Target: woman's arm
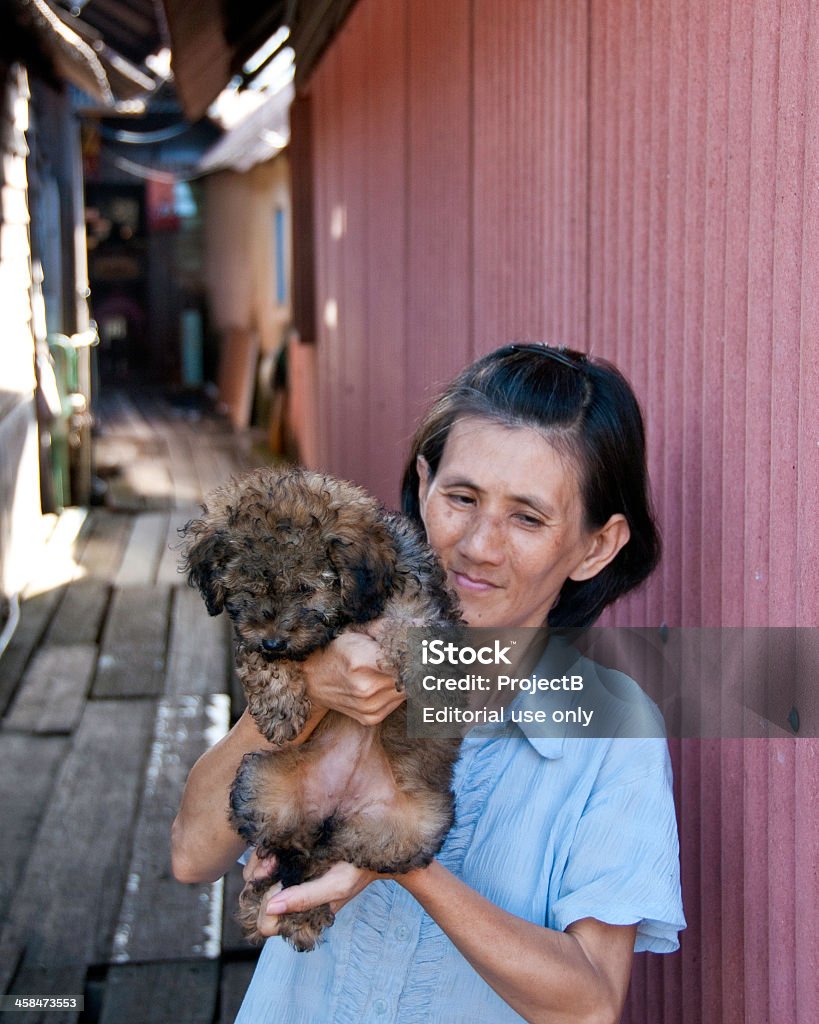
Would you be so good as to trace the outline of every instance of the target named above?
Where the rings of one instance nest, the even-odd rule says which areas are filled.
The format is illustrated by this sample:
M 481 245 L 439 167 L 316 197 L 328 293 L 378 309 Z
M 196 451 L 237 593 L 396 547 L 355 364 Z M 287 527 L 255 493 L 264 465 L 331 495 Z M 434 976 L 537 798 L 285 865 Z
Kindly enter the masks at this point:
M 494 905 L 434 860 L 428 867 L 394 877 L 425 909 L 479 974 L 524 1020 L 539 1024 L 615 1024 L 619 1021 L 629 982 L 636 926 L 613 926 L 589 917 L 573 924 L 563 933 L 528 922 Z M 319 879 L 275 893 L 260 909 L 259 928 L 264 935 L 276 934 L 277 915 L 328 903 L 335 912 L 378 876 L 346 864 L 336 864 Z M 265 867 L 259 864 L 254 874 L 265 874 Z
M 435 861 L 429 867 L 396 878 L 426 910 L 485 981 L 527 1021 L 560 1024 L 571 1021 L 599 1024 L 616 1024 L 620 1019 L 631 972 L 636 926 L 612 926 L 588 917 L 573 924 L 563 933 L 524 920 L 494 905 Z
M 247 710 L 226 736 L 199 758 L 189 775 L 177 816 L 171 829 L 172 869 L 177 880 L 188 883 L 209 882 L 221 877 L 244 851 L 245 845 L 230 824 L 228 816 L 229 794 L 237 770 L 244 754 L 252 751 L 277 749 L 263 737 Z M 405 696 L 396 691 L 394 678 L 376 669 L 381 648 L 367 635 L 348 633 L 339 637 L 327 648 L 311 656 L 304 664 L 313 711 L 296 743 L 304 742 L 330 707 L 368 724 L 376 724 L 399 705 Z

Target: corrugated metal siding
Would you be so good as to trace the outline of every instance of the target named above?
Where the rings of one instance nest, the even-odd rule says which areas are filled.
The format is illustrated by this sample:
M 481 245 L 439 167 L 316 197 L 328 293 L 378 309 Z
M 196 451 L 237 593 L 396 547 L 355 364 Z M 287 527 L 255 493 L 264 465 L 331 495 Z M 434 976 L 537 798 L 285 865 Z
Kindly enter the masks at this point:
M 817 487 L 816 360 L 815 280 L 819 264 L 815 223 L 817 178 L 816 123 L 816 22 L 808 3 L 636 5 L 593 2 L 591 28 L 589 343 L 626 370 L 645 402 L 651 446 L 651 467 L 666 542 L 663 573 L 617 613 L 619 622 L 664 620 L 677 624 L 817 624 L 817 572 L 807 587 L 799 553 L 816 560 Z M 817 1006 L 816 744 L 806 741 L 676 743 L 684 888 L 689 926 L 679 961 L 650 958 L 636 973 L 627 1020 L 676 1022 L 809 1021 Z
M 362 455 L 368 470 L 373 489 L 387 495 L 393 487 L 397 471 L 397 452 L 406 450 L 408 423 L 405 365 L 405 306 L 404 279 L 407 239 L 406 199 L 407 177 L 407 72 L 408 46 L 406 13 L 401 4 L 379 4 L 366 7 L 368 43 L 367 137 L 364 144 L 369 183 L 366 231 L 367 264 L 367 337 L 364 354 L 370 434 Z
M 531 1 L 504 5 L 491 0 L 477 0 L 474 13 L 473 220 L 474 248 L 472 266 L 475 352 L 485 352 L 509 340 L 553 340 L 582 347 L 586 337 L 586 287 L 587 181 L 576 169 L 587 166 L 587 119 L 588 13 L 585 5 Z
M 401 457 L 416 417 L 437 385 L 475 355 L 513 338 L 558 339 L 614 360 L 633 381 L 646 409 L 652 478 L 665 539 L 664 567 L 610 622 L 685 625 L 817 624 L 819 484 L 819 15 L 809 0 L 560 3 L 555 0 L 416 0 L 386 4 L 362 0 L 312 79 L 320 317 L 329 301 L 338 303 L 338 326 L 319 325 L 323 459 L 330 470 L 353 476 L 395 503 Z M 688 930 L 679 956 L 638 958 L 625 1021 L 669 1024 L 813 1021 L 819 1001 L 819 878 L 819 749 L 813 740 L 673 742 Z M 332 239 L 330 217 L 340 203 L 347 215 L 344 236 Z
M 292 232 L 292 291 L 293 325 L 301 340 L 308 344 L 315 342 L 317 335 L 315 281 L 314 269 L 316 261 L 312 164 L 312 111 L 309 97 L 297 96 L 291 105 L 290 112 L 293 131 L 288 151 L 291 175 L 290 186 L 293 220 L 298 229 Z
M 407 251 L 405 269 L 405 364 L 408 413 L 414 422 L 436 389 L 468 361 L 473 353 L 472 290 L 473 62 L 470 0 L 453 0 L 445 5 L 433 0 L 412 0 L 408 4 L 407 213 Z

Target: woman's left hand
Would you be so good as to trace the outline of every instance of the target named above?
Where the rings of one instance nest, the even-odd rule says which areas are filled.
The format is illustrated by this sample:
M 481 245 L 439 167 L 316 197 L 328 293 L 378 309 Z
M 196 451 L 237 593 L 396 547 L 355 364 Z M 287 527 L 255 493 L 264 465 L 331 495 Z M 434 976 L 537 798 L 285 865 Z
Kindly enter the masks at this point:
M 273 892 L 265 897 L 260 906 L 257 924 L 258 931 L 266 937 L 278 934 L 278 919 L 282 914 L 311 909 L 327 903 L 335 914 L 350 900 L 376 879 L 389 877 L 342 861 L 332 865 L 324 875 L 310 881 Z

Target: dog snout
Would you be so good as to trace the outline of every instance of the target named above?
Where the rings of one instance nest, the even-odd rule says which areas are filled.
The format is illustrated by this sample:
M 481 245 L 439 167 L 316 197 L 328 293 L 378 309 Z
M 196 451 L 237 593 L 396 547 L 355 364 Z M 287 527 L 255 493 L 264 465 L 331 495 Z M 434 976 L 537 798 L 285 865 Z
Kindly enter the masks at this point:
M 269 654 L 279 654 L 285 650 L 288 642 L 282 638 L 267 638 L 261 641 L 261 645 L 264 651 Z

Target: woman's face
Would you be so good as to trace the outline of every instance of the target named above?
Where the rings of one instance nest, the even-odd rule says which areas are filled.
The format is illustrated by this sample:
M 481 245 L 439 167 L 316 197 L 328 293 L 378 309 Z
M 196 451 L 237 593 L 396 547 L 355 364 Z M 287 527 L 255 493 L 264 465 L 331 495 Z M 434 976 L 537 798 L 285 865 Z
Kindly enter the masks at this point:
M 451 428 L 437 473 L 431 478 L 427 462 L 419 457 L 421 512 L 429 542 L 441 558 L 468 625 L 497 627 L 542 626 L 566 579 L 585 579 L 596 574 L 610 558 L 599 559 L 606 544 L 600 538 L 614 520 L 620 520 L 619 533 L 626 533 L 611 557 L 628 538 L 628 529 L 622 516 L 613 517 L 602 531 L 587 532 L 583 526 L 583 510 L 576 471 L 535 428 L 506 426 L 481 417 L 463 417 Z

